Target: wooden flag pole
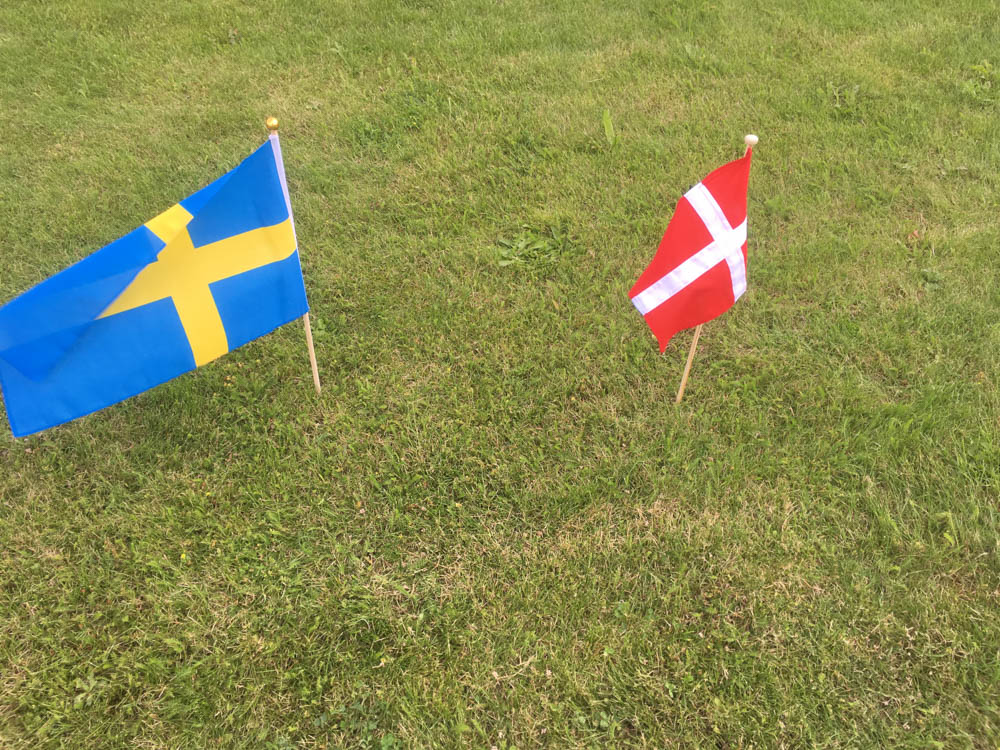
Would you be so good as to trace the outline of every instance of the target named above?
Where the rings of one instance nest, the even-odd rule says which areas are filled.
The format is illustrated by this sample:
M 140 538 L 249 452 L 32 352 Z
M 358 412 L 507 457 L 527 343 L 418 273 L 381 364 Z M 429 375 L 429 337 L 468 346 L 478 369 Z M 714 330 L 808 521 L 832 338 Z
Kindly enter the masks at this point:
M 309 312 L 306 312 L 302 318 L 304 325 L 313 381 L 317 395 L 321 393 L 321 387 L 316 356 L 311 328 Z M 277 118 L 272 116 L 267 118 L 266 122 L 266 126 L 269 131 L 275 138 L 275 144 L 277 144 L 277 133 L 279 122 Z M 279 157 L 279 164 L 281 168 L 281 176 L 287 199 L 287 189 L 284 185 L 283 163 Z M 289 201 L 289 216 L 291 219 L 291 210 Z M 278 150 L 280 155 L 280 147 Z
M 699 338 L 704 324 L 699 324 L 695 329 L 694 334 L 679 388 L 676 398 L 675 403 L 680 403 L 683 397 Z M 751 134 L 747 134 L 744 138 L 746 149 L 745 154 L 754 146 L 758 143 L 758 136 Z
M 676 398 L 675 403 L 680 403 L 682 399 L 687 382 L 699 338 L 704 324 L 699 324 L 695 329 L 694 334 L 679 388 Z
M 309 314 L 307 311 L 303 317 L 305 331 L 311 366 L 312 374 L 315 390 L 317 394 L 321 394 L 321 386 L 319 377 L 317 361 L 313 341 Z

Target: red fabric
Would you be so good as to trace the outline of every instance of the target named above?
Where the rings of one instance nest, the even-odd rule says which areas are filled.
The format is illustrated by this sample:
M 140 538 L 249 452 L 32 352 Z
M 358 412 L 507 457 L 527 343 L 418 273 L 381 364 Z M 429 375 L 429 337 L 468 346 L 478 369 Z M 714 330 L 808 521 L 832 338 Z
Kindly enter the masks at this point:
M 643 316 L 659 342 L 661 353 L 677 332 L 709 321 L 721 315 L 734 304 L 733 285 L 728 263 L 722 261 L 670 298 Z M 713 239 L 705 225 L 686 198 L 681 197 L 653 259 L 629 292 L 629 298 L 635 297 L 709 244 Z M 732 227 L 736 227 L 746 219 L 748 181 L 752 152 L 749 148 L 744 157 L 720 166 L 701 181 L 713 195 Z M 745 242 L 742 248 L 745 262 L 747 255 L 747 246 Z

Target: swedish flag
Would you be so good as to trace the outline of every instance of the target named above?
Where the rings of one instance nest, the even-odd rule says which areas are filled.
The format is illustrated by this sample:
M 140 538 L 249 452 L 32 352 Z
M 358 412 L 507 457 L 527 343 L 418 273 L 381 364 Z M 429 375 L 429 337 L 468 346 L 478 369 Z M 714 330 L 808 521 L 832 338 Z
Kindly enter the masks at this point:
M 151 388 L 210 361 L 306 313 L 308 309 L 277 135 L 273 137 L 233 170 L 150 221 L 0 307 L 0 384 L 14 436 L 23 436 L 83 416 Z

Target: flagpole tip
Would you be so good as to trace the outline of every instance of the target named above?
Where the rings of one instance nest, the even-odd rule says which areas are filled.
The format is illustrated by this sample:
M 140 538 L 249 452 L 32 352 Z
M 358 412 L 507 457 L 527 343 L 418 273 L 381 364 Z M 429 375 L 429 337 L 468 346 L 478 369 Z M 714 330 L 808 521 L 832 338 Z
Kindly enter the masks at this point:
M 266 119 L 266 126 L 269 131 L 273 133 L 278 130 L 279 122 L 276 117 L 271 116 Z
M 744 141 L 747 146 L 750 147 L 756 146 L 759 140 L 758 136 L 754 134 L 748 134 L 744 136 Z

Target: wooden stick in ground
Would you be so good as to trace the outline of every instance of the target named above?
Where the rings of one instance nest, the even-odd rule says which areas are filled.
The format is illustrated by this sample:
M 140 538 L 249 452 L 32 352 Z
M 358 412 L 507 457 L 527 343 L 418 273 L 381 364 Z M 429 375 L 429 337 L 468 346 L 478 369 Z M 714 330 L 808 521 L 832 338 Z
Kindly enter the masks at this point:
M 675 403 L 680 403 L 682 399 L 687 382 L 693 359 L 703 325 L 699 323 L 695 330 L 679 389 L 677 394 Z
M 267 117 L 266 126 L 269 132 L 269 138 L 273 145 L 282 188 L 287 206 L 289 218 L 292 217 L 291 206 L 286 183 L 278 133 L 279 122 L 277 117 Z M 309 313 L 305 312 L 303 319 L 314 385 L 317 394 L 321 393 L 321 387 L 311 328 Z M 294 220 L 292 219 L 292 229 L 294 234 Z M 296 248 L 298 244 L 296 235 Z
M 318 368 L 311 329 L 309 313 L 307 311 L 303 317 L 305 331 L 311 366 L 312 374 L 315 390 L 317 394 L 321 394 L 321 386 L 319 377 Z

